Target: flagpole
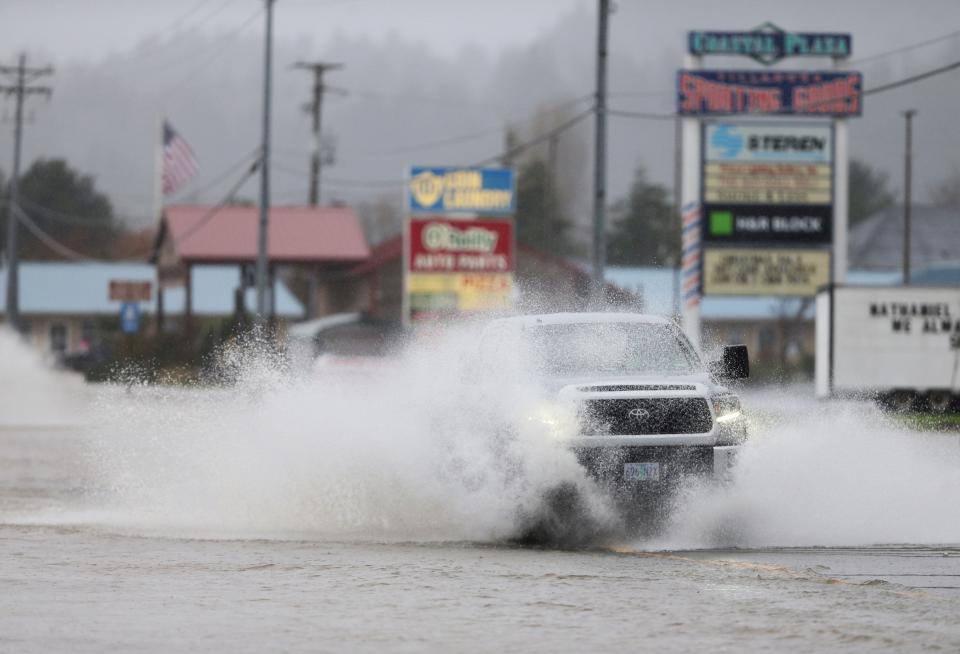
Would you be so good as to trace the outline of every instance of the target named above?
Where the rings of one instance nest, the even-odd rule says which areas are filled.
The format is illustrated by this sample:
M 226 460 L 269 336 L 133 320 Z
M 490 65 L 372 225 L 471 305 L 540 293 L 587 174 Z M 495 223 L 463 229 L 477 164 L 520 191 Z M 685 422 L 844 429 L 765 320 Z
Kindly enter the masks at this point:
M 158 110 L 155 115 L 154 138 L 154 162 L 152 219 L 155 223 L 159 232 L 162 208 L 163 147 L 164 135 L 163 127 L 164 119 L 163 112 Z M 155 261 L 156 293 L 155 318 L 154 328 L 157 335 L 161 335 L 163 331 L 164 313 L 164 296 L 160 270 L 160 260 Z
M 262 142 L 261 155 L 261 179 L 259 209 L 258 245 L 255 274 L 256 282 L 256 323 L 262 326 L 267 321 L 268 304 L 267 290 L 269 261 L 268 252 L 268 234 L 270 199 L 269 183 L 270 163 L 270 123 L 272 56 L 272 34 L 273 0 L 266 0 L 266 8 L 264 62 Z
M 161 216 L 163 202 L 162 189 L 163 163 L 163 130 L 164 118 L 162 112 L 157 112 L 155 123 L 154 144 L 154 162 L 152 218 L 159 223 Z

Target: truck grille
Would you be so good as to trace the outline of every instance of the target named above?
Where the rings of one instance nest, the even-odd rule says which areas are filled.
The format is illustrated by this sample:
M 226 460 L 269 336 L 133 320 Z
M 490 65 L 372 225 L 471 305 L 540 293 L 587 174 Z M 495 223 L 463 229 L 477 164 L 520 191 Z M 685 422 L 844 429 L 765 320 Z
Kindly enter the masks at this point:
M 695 391 L 697 386 L 685 384 L 647 384 L 643 385 L 631 384 L 620 384 L 618 385 L 602 385 L 584 386 L 578 387 L 578 391 L 586 393 L 591 392 L 609 392 L 640 391 L 646 392 L 655 391 Z
M 645 398 L 588 400 L 581 404 L 579 415 L 581 433 L 589 435 L 628 435 L 689 434 L 710 432 L 712 425 L 712 418 L 706 400 L 702 398 L 677 397 L 673 398 Z

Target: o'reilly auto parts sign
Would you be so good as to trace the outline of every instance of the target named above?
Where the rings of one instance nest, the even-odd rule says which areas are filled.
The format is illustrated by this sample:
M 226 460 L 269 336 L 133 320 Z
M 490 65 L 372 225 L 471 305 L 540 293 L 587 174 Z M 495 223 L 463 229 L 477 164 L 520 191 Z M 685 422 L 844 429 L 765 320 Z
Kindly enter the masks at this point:
M 833 131 L 830 125 L 716 122 L 705 125 L 703 144 L 703 198 L 705 217 L 705 241 L 733 243 L 828 243 L 832 240 L 833 160 Z

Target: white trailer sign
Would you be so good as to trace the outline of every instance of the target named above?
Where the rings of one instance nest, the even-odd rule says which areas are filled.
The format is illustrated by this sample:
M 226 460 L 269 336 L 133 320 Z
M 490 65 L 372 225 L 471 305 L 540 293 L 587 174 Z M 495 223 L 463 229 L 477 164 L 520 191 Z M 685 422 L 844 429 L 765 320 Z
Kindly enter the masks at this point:
M 821 290 L 816 299 L 816 383 L 818 396 L 859 393 L 872 394 L 908 391 L 921 395 L 932 393 L 957 393 L 960 389 L 960 287 L 837 287 Z

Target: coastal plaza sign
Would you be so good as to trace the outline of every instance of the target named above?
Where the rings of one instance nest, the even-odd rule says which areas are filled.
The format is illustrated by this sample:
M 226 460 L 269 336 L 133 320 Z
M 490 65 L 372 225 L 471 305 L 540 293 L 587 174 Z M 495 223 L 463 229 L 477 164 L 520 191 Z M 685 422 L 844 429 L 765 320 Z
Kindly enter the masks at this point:
M 688 50 L 690 54 L 699 56 L 708 55 L 741 55 L 750 57 L 763 64 L 770 65 L 785 57 L 804 56 L 830 57 L 836 59 L 844 59 L 850 56 L 852 49 L 852 40 L 850 34 L 842 33 L 793 33 L 785 31 L 769 22 L 752 31 L 719 32 L 715 31 L 692 31 L 688 33 Z

